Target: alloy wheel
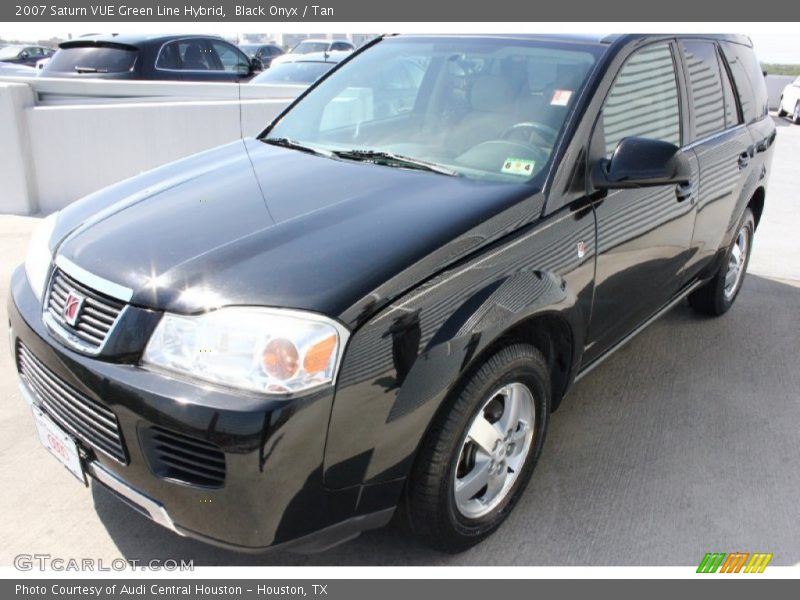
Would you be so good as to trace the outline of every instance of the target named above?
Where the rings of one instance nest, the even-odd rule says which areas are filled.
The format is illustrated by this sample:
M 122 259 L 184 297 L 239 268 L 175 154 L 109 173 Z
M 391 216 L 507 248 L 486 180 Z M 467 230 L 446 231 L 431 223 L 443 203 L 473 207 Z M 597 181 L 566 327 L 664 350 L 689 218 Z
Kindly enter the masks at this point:
M 464 517 L 475 519 L 484 516 L 500 505 L 510 492 L 524 465 L 532 446 L 535 422 L 535 412 L 533 394 L 526 385 L 516 382 L 505 385 L 491 394 L 471 422 L 459 454 L 454 483 L 455 506 Z
M 741 284 L 745 271 L 748 253 L 750 248 L 750 229 L 745 225 L 739 230 L 730 254 L 724 284 L 724 292 L 726 300 L 730 301 L 736 294 Z

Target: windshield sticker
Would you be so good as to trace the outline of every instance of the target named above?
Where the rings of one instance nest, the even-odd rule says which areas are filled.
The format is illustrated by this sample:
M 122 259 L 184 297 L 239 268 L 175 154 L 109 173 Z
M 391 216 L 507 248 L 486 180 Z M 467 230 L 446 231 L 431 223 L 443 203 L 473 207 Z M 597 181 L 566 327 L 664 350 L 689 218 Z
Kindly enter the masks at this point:
M 535 161 L 527 159 L 510 157 L 505 160 L 501 171 L 502 173 L 525 176 L 530 176 L 533 172 L 535 165 Z
M 551 101 L 551 105 L 558 106 L 565 106 L 568 104 L 572 94 L 572 90 L 565 90 L 555 89 Z

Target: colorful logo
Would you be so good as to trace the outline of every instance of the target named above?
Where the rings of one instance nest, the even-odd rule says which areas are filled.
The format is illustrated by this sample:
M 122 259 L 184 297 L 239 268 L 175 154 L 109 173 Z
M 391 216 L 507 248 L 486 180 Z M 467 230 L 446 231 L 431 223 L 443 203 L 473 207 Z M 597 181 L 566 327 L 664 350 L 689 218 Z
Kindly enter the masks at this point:
M 773 557 L 773 553 L 751 553 L 738 552 L 729 554 L 723 553 L 706 553 L 699 565 L 696 572 L 701 573 L 763 573 Z
M 65 302 L 63 310 L 63 317 L 67 324 L 74 327 L 77 322 L 83 304 L 85 299 L 84 297 L 74 292 L 69 292 L 68 296 Z

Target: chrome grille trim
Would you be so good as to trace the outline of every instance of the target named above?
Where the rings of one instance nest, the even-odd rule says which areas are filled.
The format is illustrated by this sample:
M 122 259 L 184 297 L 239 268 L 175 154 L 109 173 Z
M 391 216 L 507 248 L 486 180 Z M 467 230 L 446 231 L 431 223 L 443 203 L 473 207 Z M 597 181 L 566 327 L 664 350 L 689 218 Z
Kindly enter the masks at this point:
M 89 354 L 96 354 L 102 351 L 112 329 L 127 306 L 124 302 L 98 292 L 78 281 L 59 268 L 55 268 L 51 275 L 44 303 L 43 319 L 49 330 L 71 347 Z M 79 294 L 85 299 L 75 326 L 67 324 L 62 315 L 65 304 L 71 291 Z
M 77 265 L 62 255 L 58 255 L 55 259 L 55 264 L 58 269 L 67 274 L 72 278 L 83 282 L 92 289 L 108 297 L 116 299 L 124 303 L 129 302 L 133 295 L 133 290 L 95 275 Z
M 70 433 L 90 447 L 123 464 L 127 463 L 127 456 L 116 416 L 109 408 L 89 398 L 70 386 L 48 368 L 28 350 L 22 342 L 17 343 L 17 367 L 21 377 L 27 386 L 33 393 L 49 416 L 55 420 Z

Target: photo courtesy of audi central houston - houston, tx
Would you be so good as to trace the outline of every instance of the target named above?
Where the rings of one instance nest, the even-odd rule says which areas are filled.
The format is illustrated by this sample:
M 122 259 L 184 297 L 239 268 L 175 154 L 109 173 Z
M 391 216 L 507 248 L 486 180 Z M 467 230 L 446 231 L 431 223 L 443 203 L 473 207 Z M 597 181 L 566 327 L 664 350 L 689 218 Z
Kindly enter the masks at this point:
M 765 199 L 775 137 L 763 75 L 748 38 L 741 36 L 616 35 L 612 36 L 444 35 L 380 36 L 351 54 L 309 88 L 258 135 L 179 160 L 98 191 L 44 219 L 31 241 L 27 261 L 12 274 L 9 335 L 23 391 L 44 444 L 83 483 L 94 479 L 173 532 L 244 552 L 275 546 L 317 552 L 396 519 L 423 543 L 446 552 L 464 551 L 500 528 L 521 496 L 543 451 L 549 418 L 575 382 L 680 300 L 709 317 L 726 314 L 740 292 Z

